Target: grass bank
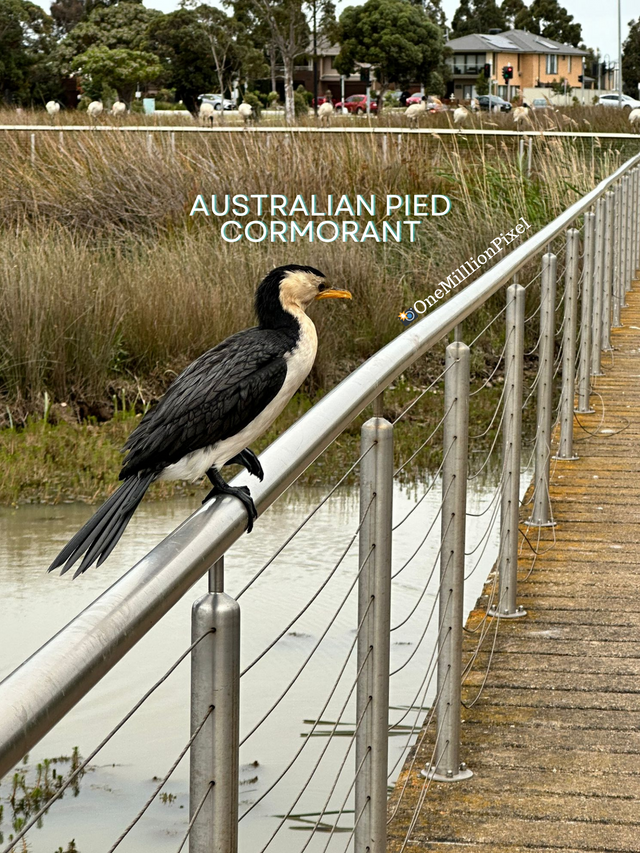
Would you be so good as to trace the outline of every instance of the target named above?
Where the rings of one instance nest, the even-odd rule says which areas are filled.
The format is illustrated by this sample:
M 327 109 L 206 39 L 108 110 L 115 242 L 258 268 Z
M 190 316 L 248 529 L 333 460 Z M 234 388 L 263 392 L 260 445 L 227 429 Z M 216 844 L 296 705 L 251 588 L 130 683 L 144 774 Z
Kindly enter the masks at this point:
M 17 506 L 22 503 L 61 503 L 80 500 L 89 503 L 98 503 L 110 495 L 118 485 L 118 473 L 123 460 L 120 450 L 127 436 L 139 421 L 140 415 L 133 410 L 118 411 L 110 420 L 103 422 L 79 422 L 66 416 L 63 407 L 54 405 L 47 413 L 47 419 L 30 417 L 23 427 L 10 427 L 0 430 L 0 504 Z M 396 468 L 406 462 L 438 424 L 442 416 L 442 388 L 440 383 L 430 391 L 400 420 L 396 429 L 395 450 Z M 336 482 L 359 455 L 360 426 L 372 413 L 366 410 L 302 476 L 301 483 L 322 484 Z M 498 372 L 479 394 L 472 397 L 470 417 L 473 434 L 480 437 L 471 443 L 471 459 L 484 459 L 495 440 L 499 419 L 491 420 L 500 398 L 502 378 Z M 441 461 L 441 435 L 436 434 L 431 442 L 420 451 L 402 471 L 400 478 L 404 483 L 423 479 L 428 471 L 436 470 Z M 385 395 L 385 417 L 395 420 L 424 389 L 402 376 Z M 314 401 L 304 394 L 297 394 L 272 429 L 253 446 L 258 453 L 308 410 Z M 206 493 L 205 486 L 180 483 L 159 483 L 152 486 L 149 495 L 151 499 L 160 499 L 180 494 Z M 525 433 L 532 433 L 532 423 L 525 417 Z M 483 474 L 490 475 L 492 470 L 488 465 Z M 476 383 L 478 389 L 484 384 L 484 380 Z

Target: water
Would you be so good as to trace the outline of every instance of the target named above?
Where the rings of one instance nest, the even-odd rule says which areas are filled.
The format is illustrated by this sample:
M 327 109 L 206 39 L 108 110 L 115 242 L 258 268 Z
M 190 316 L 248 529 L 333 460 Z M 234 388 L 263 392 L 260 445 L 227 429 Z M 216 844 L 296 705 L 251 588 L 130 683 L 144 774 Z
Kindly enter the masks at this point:
M 344 706 L 343 728 L 351 730 L 355 721 L 353 696 L 348 698 L 356 673 L 353 653 L 332 699 L 325 703 L 354 641 L 357 622 L 355 589 L 307 666 L 280 706 L 241 748 L 241 815 L 263 795 L 302 746 L 303 751 L 290 772 L 240 823 L 240 850 L 259 853 L 282 821 L 276 815 L 318 813 L 322 808 L 351 738 L 322 736 L 333 727 L 323 722 L 310 739 L 311 719 L 335 722 Z M 181 499 L 160 503 L 142 503 L 118 548 L 106 564 L 73 581 L 70 576 L 46 575 L 45 568 L 92 511 L 89 507 L 73 504 L 56 507 L 32 506 L 0 510 L 0 679 L 50 638 L 199 505 L 197 499 Z M 189 738 L 189 664 L 185 661 L 99 754 L 81 783 L 78 796 L 68 793 L 52 807 L 41 828 L 30 831 L 28 849 L 34 853 L 51 853 L 75 838 L 79 853 L 105 853 L 152 792 L 155 778 L 163 776 Z M 358 519 L 357 488 L 345 488 L 329 501 L 241 599 L 243 670 L 275 638 L 322 584 L 352 538 Z M 87 754 L 190 644 L 190 606 L 207 588 L 203 578 L 33 751 L 29 764 L 78 749 Z M 327 586 L 284 638 L 241 679 L 241 738 L 250 732 L 286 687 L 322 635 L 356 577 L 357 541 Z M 412 660 L 391 679 L 391 706 L 430 704 L 435 691 L 433 683 L 425 698 L 418 690 L 433 651 L 435 617 L 416 651 L 435 600 L 437 571 L 423 596 L 426 581 L 438 557 L 439 519 L 425 545 L 394 581 L 392 627 L 413 616 L 392 634 L 391 667 L 395 671 L 413 654 Z M 264 515 L 252 535 L 242 537 L 226 558 L 226 590 L 233 595 L 241 589 L 324 494 L 327 488 L 294 488 Z M 164 790 L 176 796 L 169 804 L 157 801 L 118 849 L 126 853 L 160 853 L 176 851 L 188 824 L 188 759 L 183 760 Z M 440 505 L 438 485 L 394 533 L 394 572 L 417 550 Z M 468 561 L 467 574 L 478 564 L 465 585 L 465 608 L 473 607 L 497 553 L 497 524 Z M 469 518 L 467 552 L 475 548 L 493 518 L 494 482 L 470 490 L 469 513 L 487 512 Z M 287 819 L 268 849 L 282 853 L 297 853 L 305 847 L 314 818 Z M 394 522 L 402 520 L 425 488 L 419 485 L 408 489 L 395 487 Z M 354 772 L 354 752 L 350 752 L 329 807 L 333 812 L 345 802 Z M 398 775 L 411 731 L 390 741 L 391 781 Z M 411 727 L 423 718 L 417 711 L 391 710 L 391 718 Z M 306 849 L 311 853 L 324 850 L 329 835 L 316 833 Z M 328 850 L 343 850 L 348 836 L 335 833 Z M 6 803 L 2 830 L 6 842 L 10 828 L 10 809 Z M 353 814 L 345 813 L 337 826 L 344 829 L 353 825 Z M 6 799 L 10 789 L 8 776 L 0 786 L 0 803 Z M 291 810 L 292 803 L 306 782 L 306 791 Z

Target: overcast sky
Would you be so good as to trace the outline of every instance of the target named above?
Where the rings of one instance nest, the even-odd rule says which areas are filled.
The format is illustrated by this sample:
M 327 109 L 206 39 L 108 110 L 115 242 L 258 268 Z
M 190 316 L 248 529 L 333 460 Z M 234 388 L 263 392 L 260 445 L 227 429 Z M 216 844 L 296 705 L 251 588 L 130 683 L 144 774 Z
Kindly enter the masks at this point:
M 582 26 L 583 39 L 588 46 L 600 50 L 602 55 L 609 54 L 612 60 L 617 59 L 617 7 L 616 0 L 565 0 L 561 2 Z M 638 0 L 620 0 L 622 8 L 622 41 L 628 33 L 628 22 L 640 13 Z M 167 12 L 178 8 L 178 0 L 143 0 L 146 6 Z M 443 0 L 443 4 L 449 23 L 460 0 Z M 348 5 L 360 5 L 352 0 L 338 0 L 337 4 L 339 10 Z M 47 11 L 51 0 L 37 0 Z

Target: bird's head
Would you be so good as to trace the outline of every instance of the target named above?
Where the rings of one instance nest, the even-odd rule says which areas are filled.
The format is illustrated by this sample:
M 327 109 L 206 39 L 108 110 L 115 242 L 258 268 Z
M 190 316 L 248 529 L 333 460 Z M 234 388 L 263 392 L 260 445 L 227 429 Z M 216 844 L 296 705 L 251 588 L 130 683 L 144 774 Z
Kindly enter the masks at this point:
M 330 288 L 323 273 L 313 267 L 292 264 L 275 268 L 263 279 L 256 292 L 255 305 L 260 325 L 274 327 L 278 325 L 277 318 L 284 311 L 289 315 L 304 312 L 314 300 L 333 298 L 352 299 L 351 294 L 348 290 Z

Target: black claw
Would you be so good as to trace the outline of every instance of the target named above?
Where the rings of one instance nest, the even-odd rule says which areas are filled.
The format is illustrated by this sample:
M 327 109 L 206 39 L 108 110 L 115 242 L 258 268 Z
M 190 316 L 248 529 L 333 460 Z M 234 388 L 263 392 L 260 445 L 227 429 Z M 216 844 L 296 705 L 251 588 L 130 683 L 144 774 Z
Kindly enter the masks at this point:
M 245 467 L 248 472 L 262 481 L 264 477 L 264 473 L 260 461 L 253 451 L 246 447 L 245 449 L 228 461 L 225 465 L 237 464 Z
M 206 474 L 214 486 L 206 496 L 202 503 L 205 503 L 217 495 L 230 495 L 238 498 L 246 509 L 247 515 L 247 533 L 251 532 L 253 528 L 253 521 L 258 518 L 258 513 L 248 487 L 244 486 L 237 487 L 233 487 L 226 483 L 215 468 L 211 468 Z

